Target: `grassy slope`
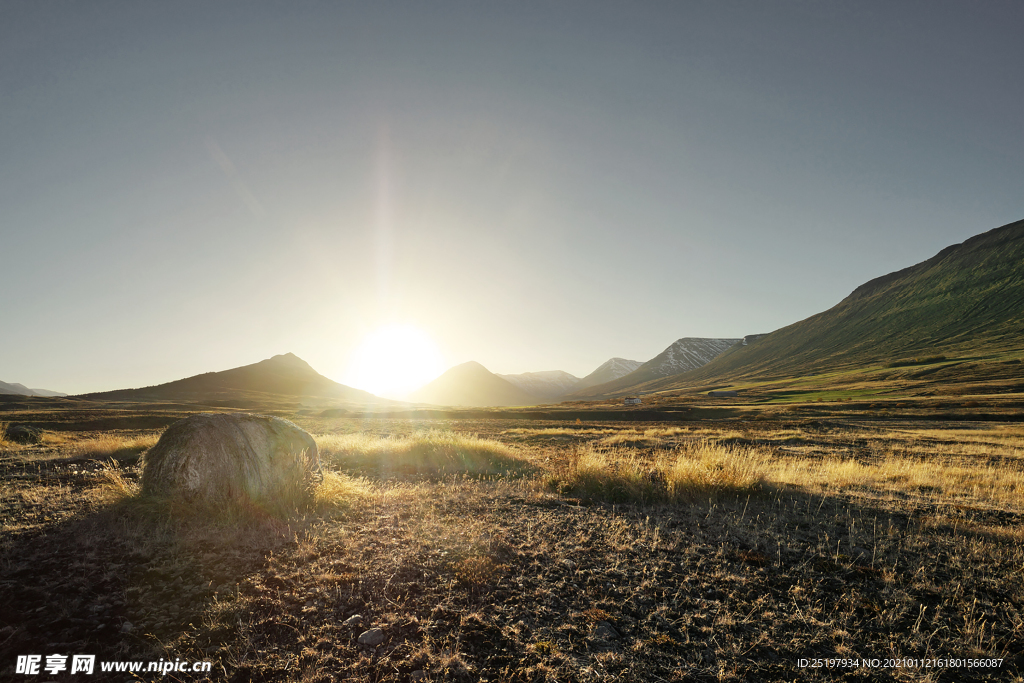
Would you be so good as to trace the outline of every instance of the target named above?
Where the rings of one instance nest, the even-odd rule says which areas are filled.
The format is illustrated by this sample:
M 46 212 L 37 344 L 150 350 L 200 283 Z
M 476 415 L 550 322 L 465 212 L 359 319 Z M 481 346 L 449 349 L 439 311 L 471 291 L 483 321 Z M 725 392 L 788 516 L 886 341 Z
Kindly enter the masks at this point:
M 644 389 L 652 391 L 745 378 L 773 379 L 886 364 L 915 357 L 996 355 L 1020 350 L 1024 331 L 1024 220 L 989 231 L 946 249 L 927 261 L 866 283 L 833 308 L 775 332 L 747 346 L 734 347 L 701 369 L 644 385 Z

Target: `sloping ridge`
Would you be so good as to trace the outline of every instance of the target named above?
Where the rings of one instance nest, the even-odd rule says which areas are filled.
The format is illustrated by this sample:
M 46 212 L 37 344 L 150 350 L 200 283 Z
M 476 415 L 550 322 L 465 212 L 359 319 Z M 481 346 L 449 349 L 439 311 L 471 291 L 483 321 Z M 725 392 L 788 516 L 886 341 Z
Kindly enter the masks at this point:
M 573 389 L 580 382 L 579 378 L 566 371 L 551 371 L 529 372 L 517 374 L 495 374 L 499 377 L 509 382 L 531 396 L 544 399 L 553 399 Z
M 0 394 L 21 395 L 27 396 L 36 395 L 33 391 L 27 387 L 19 383 L 8 383 L 0 381 Z
M 36 396 L 39 397 L 63 397 L 68 395 L 64 393 L 50 390 L 35 388 L 30 388 L 20 383 L 9 383 L 0 381 L 0 395 Z
M 657 390 L 699 382 L 743 377 L 769 379 L 903 360 L 914 357 L 989 352 L 1021 348 L 1024 335 L 1024 220 L 988 231 L 945 249 L 928 260 L 870 281 L 860 286 L 833 308 L 781 329 L 748 344 L 733 347 L 712 362 L 682 376 L 652 383 L 644 389 Z
M 85 397 L 112 400 L 169 400 L 198 399 L 235 394 L 248 394 L 257 393 L 291 397 L 314 397 L 333 398 L 354 401 L 377 401 L 381 400 L 371 394 L 333 381 L 319 374 L 307 363 L 293 354 L 287 353 L 249 365 L 218 372 L 211 372 L 151 387 L 85 394 Z
M 613 357 L 583 378 L 572 388 L 572 393 L 579 392 L 586 388 L 615 380 L 639 368 L 643 363 L 639 361 Z
M 451 368 L 439 377 L 412 394 L 410 398 L 415 402 L 447 406 L 465 406 L 484 407 L 534 405 L 542 400 L 523 391 L 505 379 L 491 372 L 479 363 L 471 361 Z
M 567 395 L 567 398 L 584 398 L 632 391 L 634 387 L 701 367 L 720 355 L 731 347 L 742 341 L 738 338 L 700 338 L 684 337 L 676 341 L 659 354 L 633 371 L 614 380 L 575 391 Z

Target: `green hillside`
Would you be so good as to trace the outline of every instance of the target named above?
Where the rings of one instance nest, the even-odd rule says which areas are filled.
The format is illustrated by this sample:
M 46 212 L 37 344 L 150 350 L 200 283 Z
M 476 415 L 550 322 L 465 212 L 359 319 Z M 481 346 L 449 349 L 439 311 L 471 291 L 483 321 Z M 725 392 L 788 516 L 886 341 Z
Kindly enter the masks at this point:
M 655 391 L 724 380 L 755 379 L 766 380 L 875 366 L 907 366 L 944 356 L 951 358 L 1018 352 L 1024 349 L 1024 220 L 982 234 L 945 249 L 929 260 L 867 282 L 831 309 L 781 329 L 745 346 L 739 344 L 698 370 L 642 385 L 644 390 Z

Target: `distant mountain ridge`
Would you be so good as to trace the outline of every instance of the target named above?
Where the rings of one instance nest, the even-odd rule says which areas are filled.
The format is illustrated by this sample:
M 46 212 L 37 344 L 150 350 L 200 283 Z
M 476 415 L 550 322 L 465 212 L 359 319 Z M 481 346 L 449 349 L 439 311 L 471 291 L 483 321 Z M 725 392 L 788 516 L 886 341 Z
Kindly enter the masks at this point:
M 478 362 L 472 361 L 453 367 L 425 386 L 410 395 L 410 401 L 445 406 L 470 406 L 485 407 L 535 405 L 542 400 L 524 391 L 511 382 L 491 372 Z
M 372 394 L 340 384 L 319 374 L 305 361 L 291 353 L 286 353 L 249 365 L 218 372 L 210 372 L 150 387 L 91 393 L 83 397 L 111 400 L 199 400 L 212 398 L 239 397 L 262 394 L 298 398 L 308 398 L 312 397 L 364 403 L 374 403 L 383 401 Z
M 611 358 L 582 380 L 565 371 L 547 371 L 512 374 L 500 374 L 492 373 L 478 363 L 472 361 L 452 368 L 440 377 L 411 395 L 410 401 L 439 405 L 487 407 L 533 405 L 557 402 L 565 398 L 568 393 L 589 382 L 603 382 L 620 377 L 640 367 L 642 363 L 619 358 Z
M 33 388 L 29 388 L 22 384 L 18 383 L 7 383 L 0 380 L 0 394 L 51 397 L 58 397 L 67 396 L 67 394 L 50 390 Z
M 702 338 L 684 337 L 676 341 L 659 354 L 636 369 L 613 380 L 581 389 L 577 389 L 570 393 L 566 398 L 585 398 L 631 391 L 633 387 L 652 381 L 698 368 L 708 363 L 733 346 L 742 343 L 742 338 Z
M 634 371 L 644 364 L 643 362 L 613 357 L 583 378 L 574 386 L 571 393 L 577 392 L 583 389 L 615 380 Z
M 545 399 L 553 399 L 563 395 L 569 391 L 579 383 L 580 379 L 567 372 L 557 371 L 528 372 L 517 374 L 498 374 L 497 376 L 503 378 L 528 394 Z

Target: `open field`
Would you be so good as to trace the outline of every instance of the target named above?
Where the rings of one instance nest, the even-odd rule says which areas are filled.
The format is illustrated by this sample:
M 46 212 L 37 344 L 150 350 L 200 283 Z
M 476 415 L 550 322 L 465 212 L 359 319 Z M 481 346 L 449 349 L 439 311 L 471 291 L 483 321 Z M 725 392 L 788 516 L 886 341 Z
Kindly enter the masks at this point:
M 210 660 L 210 674 L 168 673 L 162 680 L 291 681 L 664 681 L 779 680 L 1022 681 L 1024 675 L 1024 425 L 1018 422 L 897 419 L 761 414 L 755 419 L 659 423 L 594 420 L 457 419 L 421 420 L 289 417 L 316 436 L 328 474 L 315 506 L 286 519 L 259 516 L 198 519 L 168 504 L 138 497 L 138 458 L 176 414 L 50 415 L 41 444 L 0 444 L 2 545 L 0 549 L 0 678 L 12 678 L 18 654 L 96 654 L 99 661 Z M 800 659 L 860 659 L 861 666 L 838 670 L 800 666 Z M 358 635 L 380 627 L 382 643 L 361 646 Z M 970 667 L 937 660 L 980 660 Z M 45 680 L 82 680 L 65 672 Z M 157 673 L 140 673 L 137 680 L 161 680 Z M 124 672 L 107 680 L 135 680 Z

